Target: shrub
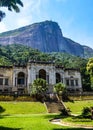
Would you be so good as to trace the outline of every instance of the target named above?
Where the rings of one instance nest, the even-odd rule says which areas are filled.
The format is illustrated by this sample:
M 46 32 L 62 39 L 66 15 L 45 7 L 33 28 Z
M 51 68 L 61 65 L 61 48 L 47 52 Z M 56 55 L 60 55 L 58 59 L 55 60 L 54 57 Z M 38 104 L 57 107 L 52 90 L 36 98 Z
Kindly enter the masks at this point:
M 61 115 L 64 116 L 68 116 L 69 114 L 68 109 L 67 111 L 64 107 L 64 109 L 60 110 L 61 111 Z
M 82 114 L 81 115 L 85 118 L 90 118 L 91 116 L 91 109 L 88 107 L 84 107 L 82 111 Z
M 4 95 L 0 96 L 0 101 L 13 101 L 14 99 L 14 97 L 12 96 L 2 96 Z
M 19 96 L 14 100 L 19 101 L 35 101 L 37 100 L 33 97 L 29 96 Z

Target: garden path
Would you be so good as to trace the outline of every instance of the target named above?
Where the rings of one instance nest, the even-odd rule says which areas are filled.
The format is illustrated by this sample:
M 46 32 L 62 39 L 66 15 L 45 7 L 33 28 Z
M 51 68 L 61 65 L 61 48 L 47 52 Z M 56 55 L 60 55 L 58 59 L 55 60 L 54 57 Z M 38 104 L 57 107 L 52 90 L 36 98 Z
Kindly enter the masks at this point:
M 60 119 L 54 119 L 50 121 L 52 122 L 50 123 L 55 124 L 63 126 L 66 126 L 78 128 L 84 128 L 93 129 L 93 126 L 88 126 L 76 124 L 78 125 L 75 124 L 73 124 L 66 122 L 64 122 Z

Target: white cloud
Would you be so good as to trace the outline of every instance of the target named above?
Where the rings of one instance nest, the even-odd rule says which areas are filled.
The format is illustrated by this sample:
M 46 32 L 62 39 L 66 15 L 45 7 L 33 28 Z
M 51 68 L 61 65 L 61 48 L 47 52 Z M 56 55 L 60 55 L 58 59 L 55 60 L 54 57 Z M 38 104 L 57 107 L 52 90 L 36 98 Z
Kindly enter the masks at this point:
M 21 27 L 29 24 L 29 20 L 23 17 L 23 18 L 18 19 L 17 22 L 18 27 Z
M 25 0 L 23 0 L 24 6 L 25 7 L 21 8 L 21 10 L 19 14 L 18 14 L 15 23 L 16 21 L 16 26 L 19 27 L 27 25 L 32 23 L 35 16 L 37 19 L 38 15 L 39 17 L 40 11 L 41 0 L 37 0 L 37 2 L 34 0 L 32 0 L 28 2 Z
M 0 33 L 8 30 L 7 29 L 7 28 L 5 24 L 1 22 L 0 23 Z

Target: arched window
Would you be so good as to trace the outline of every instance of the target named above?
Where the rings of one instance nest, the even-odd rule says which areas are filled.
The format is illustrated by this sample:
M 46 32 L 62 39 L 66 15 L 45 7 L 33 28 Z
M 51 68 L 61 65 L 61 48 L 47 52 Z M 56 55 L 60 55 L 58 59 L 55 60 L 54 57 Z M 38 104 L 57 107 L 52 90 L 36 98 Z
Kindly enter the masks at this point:
M 19 85 L 24 85 L 25 83 L 25 74 L 23 72 L 19 72 L 18 75 L 18 76 L 17 80 L 18 78 L 17 83 Z
M 62 82 L 61 81 L 61 75 L 58 73 L 56 73 L 56 83 Z
M 40 69 L 42 70 L 39 70 L 39 78 L 45 79 L 46 81 L 46 71 L 44 69 Z

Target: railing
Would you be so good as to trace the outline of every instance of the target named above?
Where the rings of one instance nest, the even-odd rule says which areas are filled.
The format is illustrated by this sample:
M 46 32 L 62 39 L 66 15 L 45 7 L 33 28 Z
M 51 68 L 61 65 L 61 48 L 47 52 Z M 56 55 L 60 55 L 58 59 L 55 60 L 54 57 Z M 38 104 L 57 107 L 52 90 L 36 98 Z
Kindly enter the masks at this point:
M 0 89 L 8 89 L 13 87 L 9 85 L 0 85 Z
M 17 88 L 25 88 L 27 86 L 23 85 L 17 85 Z
M 67 96 L 82 96 L 80 95 L 85 96 L 93 96 L 93 92 L 73 92 L 75 93 L 71 92 L 66 93 L 69 95 Z

